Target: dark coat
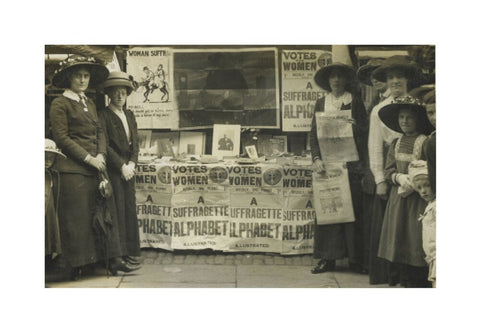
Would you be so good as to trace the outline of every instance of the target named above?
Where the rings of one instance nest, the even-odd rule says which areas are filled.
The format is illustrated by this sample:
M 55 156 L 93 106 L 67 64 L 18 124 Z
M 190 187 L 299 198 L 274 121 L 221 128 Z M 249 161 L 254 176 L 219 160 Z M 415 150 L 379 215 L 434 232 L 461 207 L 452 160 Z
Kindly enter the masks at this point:
M 95 104 L 89 99 L 87 99 L 88 112 L 85 112 L 83 104 L 63 96 L 61 96 L 53 100 L 50 110 L 50 119 L 53 138 L 57 145 L 68 158 L 57 158 L 55 167 L 58 171 L 66 173 L 77 173 L 87 175 L 96 175 L 98 172 L 84 161 L 88 154 L 94 157 L 99 153 L 106 154 L 106 142 L 102 127 L 98 119 Z
M 99 115 L 100 121 L 104 130 L 107 142 L 107 167 L 114 193 L 116 209 L 116 218 L 118 223 L 120 243 L 122 255 L 139 256 L 140 254 L 139 232 L 136 211 L 135 184 L 134 178 L 126 182 L 122 177 L 121 169 L 123 165 L 132 160 L 137 165 L 138 159 L 139 147 L 137 125 L 134 114 L 129 110 L 125 110 L 125 113 L 129 127 L 130 135 L 130 142 L 128 142 L 124 127 L 122 121 L 114 112 L 109 109 L 104 109 L 99 111 Z
M 53 137 L 57 145 L 68 158 L 57 158 L 54 166 L 60 173 L 58 216 L 63 255 L 68 263 L 73 267 L 94 263 L 106 257 L 98 235 L 93 228 L 93 215 L 95 211 L 99 195 L 98 184 L 98 171 L 85 163 L 84 159 L 89 154 L 94 157 L 100 153 L 106 154 L 106 142 L 102 127 L 98 118 L 94 103 L 87 99 L 88 112 L 84 112 L 84 107 L 82 103 L 70 99 L 62 95 L 52 102 L 50 112 L 50 120 Z M 118 235 L 112 234 L 109 246 L 109 257 L 119 256 Z
M 362 261 L 362 233 L 361 180 L 364 172 L 367 155 L 367 139 L 368 129 L 367 114 L 363 103 L 360 98 L 353 95 L 351 104 L 346 105 L 342 105 L 341 110 L 352 110 L 352 116 L 355 121 L 353 128 L 353 134 L 359 156 L 359 161 L 355 162 L 347 162 L 347 165 L 354 212 L 356 220 L 354 223 L 348 223 L 325 225 L 316 225 L 314 235 L 314 258 L 320 258 L 332 260 L 348 257 L 351 264 L 360 264 Z M 312 121 L 312 126 L 310 136 L 310 143 L 312 156 L 312 160 L 322 157 L 317 137 L 316 118 L 314 114 Z M 315 112 L 323 112 L 325 104 L 325 96 L 317 101 L 315 108 Z

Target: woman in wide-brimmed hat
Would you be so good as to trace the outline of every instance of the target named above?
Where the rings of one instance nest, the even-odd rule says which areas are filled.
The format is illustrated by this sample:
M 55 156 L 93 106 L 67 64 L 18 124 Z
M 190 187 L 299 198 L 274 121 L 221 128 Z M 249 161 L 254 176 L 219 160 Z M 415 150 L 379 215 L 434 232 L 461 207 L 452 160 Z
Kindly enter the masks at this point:
M 126 98 L 133 91 L 133 86 L 128 74 L 119 71 L 111 73 L 103 84 L 103 92 L 108 95 L 110 102 L 108 107 L 99 111 L 100 120 L 104 129 L 107 141 L 107 167 L 114 193 L 122 254 L 124 260 L 131 265 L 139 267 L 139 263 L 137 259 L 140 255 L 139 231 L 136 210 L 135 187 L 134 177 L 136 164 L 138 162 L 139 144 L 136 119 L 132 111 L 125 109 Z
M 422 246 L 422 232 L 421 225 L 418 221 L 418 217 L 425 209 L 426 203 L 413 188 L 408 176 L 408 167 L 411 161 L 415 160 L 424 159 L 423 146 L 426 137 L 433 129 L 427 118 L 425 107 L 416 99 L 410 96 L 395 98 L 393 102 L 383 107 L 379 112 L 380 119 L 388 128 L 402 134 L 400 138 L 393 141 L 389 149 L 385 169 L 385 178 L 392 186 L 387 204 L 383 222 L 379 244 L 378 256 L 396 265 L 399 272 L 399 280 L 405 287 L 428 287 L 428 268 L 424 258 Z
M 392 56 L 384 61 L 382 65 L 373 70 L 371 74 L 371 78 L 381 81 L 385 81 L 387 85 L 389 95 L 382 101 L 373 108 L 370 114 L 370 119 L 368 139 L 368 151 L 370 171 L 373 175 L 375 184 L 375 195 L 372 210 L 369 252 L 370 250 L 369 269 L 370 284 L 396 283 L 396 271 L 385 261 L 377 258 L 378 246 L 381 231 L 382 227 L 388 194 L 390 187 L 384 175 L 384 168 L 386 156 L 388 148 L 393 141 L 401 136 L 401 134 L 389 128 L 383 124 L 378 115 L 379 110 L 384 106 L 391 103 L 395 97 L 408 96 L 409 86 L 415 84 L 419 81 L 419 73 L 418 66 L 412 62 L 410 58 L 405 56 Z
M 99 120 L 94 102 L 84 94 L 88 88 L 95 88 L 108 77 L 108 69 L 93 58 L 89 58 L 82 56 L 70 56 L 61 63 L 53 78 L 53 85 L 66 89 L 61 96 L 53 100 L 50 110 L 50 120 L 53 137 L 58 146 L 67 157 L 56 161 L 55 166 L 60 175 L 58 214 L 62 247 L 62 261 L 70 269 L 72 278 L 77 277 L 81 267 L 104 259 L 105 255 L 98 243 L 98 238 L 92 226 L 93 220 L 93 214 L 97 205 L 99 177 L 99 173 L 106 170 L 105 156 L 107 152 L 105 136 Z M 120 255 L 120 250 L 117 233 L 116 242 L 112 234 L 112 242 L 109 246 L 110 257 L 116 257 Z
M 361 251 L 357 248 L 361 242 L 361 180 L 363 173 L 363 161 L 365 157 L 367 121 L 366 114 L 363 103 L 359 96 L 353 93 L 355 89 L 355 72 L 352 67 L 339 63 L 334 63 L 319 70 L 314 77 L 315 81 L 320 87 L 328 92 L 325 97 L 318 100 L 315 107 L 315 113 L 312 120 L 311 137 L 310 141 L 314 170 L 318 172 L 324 172 L 325 170 L 322 158 L 326 158 L 321 151 L 317 134 L 317 121 L 322 121 L 319 115 L 323 112 L 335 115 L 349 114 L 351 119 L 355 146 L 359 155 L 359 160 L 348 162 L 347 165 L 356 222 L 326 225 L 316 225 L 314 235 L 314 257 L 319 259 L 317 266 L 312 269 L 312 273 L 319 273 L 334 270 L 335 266 L 335 260 L 348 257 L 351 269 L 362 273 L 362 266 Z
M 359 68 L 357 72 L 357 76 L 359 81 L 364 84 L 372 87 L 376 93 L 373 99 L 370 104 L 367 108 L 367 113 L 370 114 L 373 107 L 388 97 L 390 93 L 385 80 L 381 81 L 376 79 L 372 76 L 373 71 L 383 65 L 386 59 L 380 58 L 372 58 L 364 65 Z

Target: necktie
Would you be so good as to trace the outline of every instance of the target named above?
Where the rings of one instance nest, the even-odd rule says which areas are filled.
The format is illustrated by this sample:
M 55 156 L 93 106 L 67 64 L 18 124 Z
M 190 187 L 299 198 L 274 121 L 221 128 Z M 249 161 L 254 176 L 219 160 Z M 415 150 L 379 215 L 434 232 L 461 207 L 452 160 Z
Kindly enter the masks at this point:
M 87 112 L 88 112 L 88 108 L 86 102 L 86 96 L 82 95 L 80 95 L 80 98 L 81 102 L 84 106 L 84 111 Z

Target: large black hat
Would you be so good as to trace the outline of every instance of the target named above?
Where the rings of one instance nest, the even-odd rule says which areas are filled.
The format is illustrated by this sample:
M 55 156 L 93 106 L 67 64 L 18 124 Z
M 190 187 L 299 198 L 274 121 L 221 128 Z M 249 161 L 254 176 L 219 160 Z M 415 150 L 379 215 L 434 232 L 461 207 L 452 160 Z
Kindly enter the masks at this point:
M 384 58 L 371 58 L 366 64 L 362 66 L 358 69 L 357 74 L 358 80 L 364 84 L 372 86 L 371 78 L 371 75 L 373 71 L 383 65 L 385 60 Z
M 320 86 L 322 89 L 330 92 L 331 90 L 329 82 L 329 78 L 332 70 L 336 69 L 343 73 L 347 80 L 347 85 L 351 84 L 355 78 L 355 72 L 352 67 L 342 63 L 334 63 L 324 67 L 317 71 L 314 77 L 314 80 L 318 86 Z
M 372 77 L 382 82 L 386 82 L 387 72 L 394 70 L 399 70 L 404 73 L 409 82 L 415 83 L 416 82 L 421 81 L 422 75 L 420 68 L 410 57 L 401 55 L 396 55 L 386 59 L 382 65 L 374 70 L 372 73 Z
M 102 64 L 97 62 L 93 57 L 88 57 L 73 55 L 68 57 L 64 60 L 59 63 L 60 67 L 55 72 L 52 81 L 53 85 L 60 88 L 68 88 L 70 83 L 68 80 L 68 76 L 70 72 L 77 68 L 81 66 L 87 68 L 90 73 L 90 77 L 89 86 L 94 87 L 103 82 L 109 75 L 109 71 L 107 67 Z
M 405 96 L 403 97 L 396 97 L 391 103 L 386 105 L 380 109 L 378 114 L 382 122 L 389 128 L 399 133 L 403 133 L 400 127 L 399 122 L 399 114 L 400 110 L 405 109 L 409 109 L 415 112 L 417 115 L 418 122 L 417 123 L 418 132 L 427 135 L 431 133 L 434 129 L 430 123 L 427 116 L 425 106 L 417 99 L 411 96 Z

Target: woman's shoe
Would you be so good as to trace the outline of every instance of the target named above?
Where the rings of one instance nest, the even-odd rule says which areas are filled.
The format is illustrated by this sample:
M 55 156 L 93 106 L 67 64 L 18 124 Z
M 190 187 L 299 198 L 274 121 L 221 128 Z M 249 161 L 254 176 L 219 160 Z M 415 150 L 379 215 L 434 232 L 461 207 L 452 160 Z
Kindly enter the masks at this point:
M 108 268 L 112 275 L 115 276 L 118 274 L 118 271 L 126 272 L 127 273 L 132 272 L 141 268 L 141 266 L 139 265 L 134 265 L 130 264 L 119 258 L 115 258 L 110 261 L 109 268 Z
M 141 265 L 141 262 L 136 258 L 132 256 L 123 256 L 123 260 L 127 263 L 128 263 L 132 265 Z
M 311 270 L 311 273 L 314 274 L 325 273 L 323 272 L 333 271 L 335 268 L 335 260 L 331 260 L 321 259 L 318 263 L 316 267 Z

